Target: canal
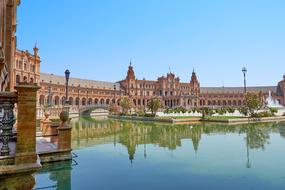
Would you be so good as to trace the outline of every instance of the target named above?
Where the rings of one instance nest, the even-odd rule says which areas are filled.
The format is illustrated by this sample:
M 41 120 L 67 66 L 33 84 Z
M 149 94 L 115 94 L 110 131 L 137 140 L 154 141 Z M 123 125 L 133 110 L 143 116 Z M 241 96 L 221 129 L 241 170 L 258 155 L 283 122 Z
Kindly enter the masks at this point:
M 285 155 L 284 151 L 285 143 L 285 123 L 272 123 L 233 125 L 219 124 L 194 124 L 176 125 L 147 122 L 135 122 L 112 120 L 105 120 L 81 119 L 72 122 L 72 131 L 73 161 L 45 165 L 43 169 L 32 176 L 15 177 L 13 185 L 20 184 L 23 180 L 26 185 L 30 182 L 35 184 L 34 189 L 56 189 L 63 190 L 74 189 L 78 190 L 89 189 L 137 189 L 141 190 L 176 189 L 285 189 Z

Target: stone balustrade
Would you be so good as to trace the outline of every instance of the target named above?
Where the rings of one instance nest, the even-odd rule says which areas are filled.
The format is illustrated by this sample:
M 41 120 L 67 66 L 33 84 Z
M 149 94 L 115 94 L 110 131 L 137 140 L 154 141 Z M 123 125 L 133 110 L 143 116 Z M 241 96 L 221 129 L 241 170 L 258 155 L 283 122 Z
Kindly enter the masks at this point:
M 13 111 L 15 103 L 17 102 L 17 94 L 13 92 L 4 92 L 0 93 L 0 119 L 0 134 L 1 138 L 2 146 L 0 150 L 0 155 L 3 156 L 9 156 L 11 151 L 11 147 L 10 149 L 9 144 L 11 138 L 13 135 L 13 127 L 15 122 L 14 111 Z

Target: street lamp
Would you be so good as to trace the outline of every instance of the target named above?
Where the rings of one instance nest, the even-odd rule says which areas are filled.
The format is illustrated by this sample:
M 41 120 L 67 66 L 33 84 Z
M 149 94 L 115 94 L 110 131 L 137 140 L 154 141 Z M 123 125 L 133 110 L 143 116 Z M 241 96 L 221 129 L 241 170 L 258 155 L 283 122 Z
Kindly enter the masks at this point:
M 114 91 L 114 102 L 113 102 L 115 105 L 116 101 L 116 84 L 113 85 Z
M 87 88 L 87 107 L 89 104 L 89 96 L 88 98 L 89 92 Z
M 52 81 L 51 80 L 49 86 L 49 90 L 48 94 L 49 92 L 48 101 L 48 106 L 51 107 L 52 106 L 52 102 L 50 101 L 52 101 L 51 94 L 51 87 Z
M 80 116 L 80 109 L 79 111 L 80 107 L 80 83 L 78 86 L 78 100 L 77 105 L 78 103 L 78 108 L 79 118 Z
M 145 78 L 143 78 L 143 98 L 144 108 L 144 112 L 146 112 L 146 106 L 145 93 Z
M 65 69 L 65 73 L 66 85 L 66 96 L 65 105 L 68 105 L 69 101 L 68 100 L 68 85 L 70 73 L 71 72 L 67 69 L 66 71 Z
M 243 67 L 242 70 L 244 77 L 244 93 L 246 93 L 246 75 L 247 71 L 246 67 Z

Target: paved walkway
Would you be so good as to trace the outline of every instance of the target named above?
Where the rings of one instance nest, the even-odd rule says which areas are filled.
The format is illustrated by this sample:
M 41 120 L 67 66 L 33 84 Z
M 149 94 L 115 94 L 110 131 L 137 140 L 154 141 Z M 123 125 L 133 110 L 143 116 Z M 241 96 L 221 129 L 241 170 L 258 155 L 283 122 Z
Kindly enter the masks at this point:
M 37 137 L 36 140 L 36 150 L 37 154 L 45 152 L 52 152 L 57 151 L 58 147 L 57 149 L 57 142 L 55 140 L 57 139 L 50 139 L 53 138 L 57 138 L 55 137 Z M 56 142 L 51 142 L 54 141 Z

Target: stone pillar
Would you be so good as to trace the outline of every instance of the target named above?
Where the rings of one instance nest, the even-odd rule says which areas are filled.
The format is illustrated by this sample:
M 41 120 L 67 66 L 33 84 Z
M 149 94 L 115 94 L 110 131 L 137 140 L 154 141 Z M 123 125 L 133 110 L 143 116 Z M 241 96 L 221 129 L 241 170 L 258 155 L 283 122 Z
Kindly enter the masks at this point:
M 62 111 L 60 115 L 61 123 L 59 127 L 58 128 L 58 149 L 62 151 L 71 151 L 71 128 L 69 124 L 69 113 L 66 111 Z
M 17 140 L 16 153 L 15 164 L 36 163 L 37 159 L 36 150 L 36 112 L 37 94 L 37 90 L 40 88 L 35 84 L 21 83 L 14 88 L 17 90 L 18 96 L 18 102 L 17 107 L 18 105 L 17 128 Z

